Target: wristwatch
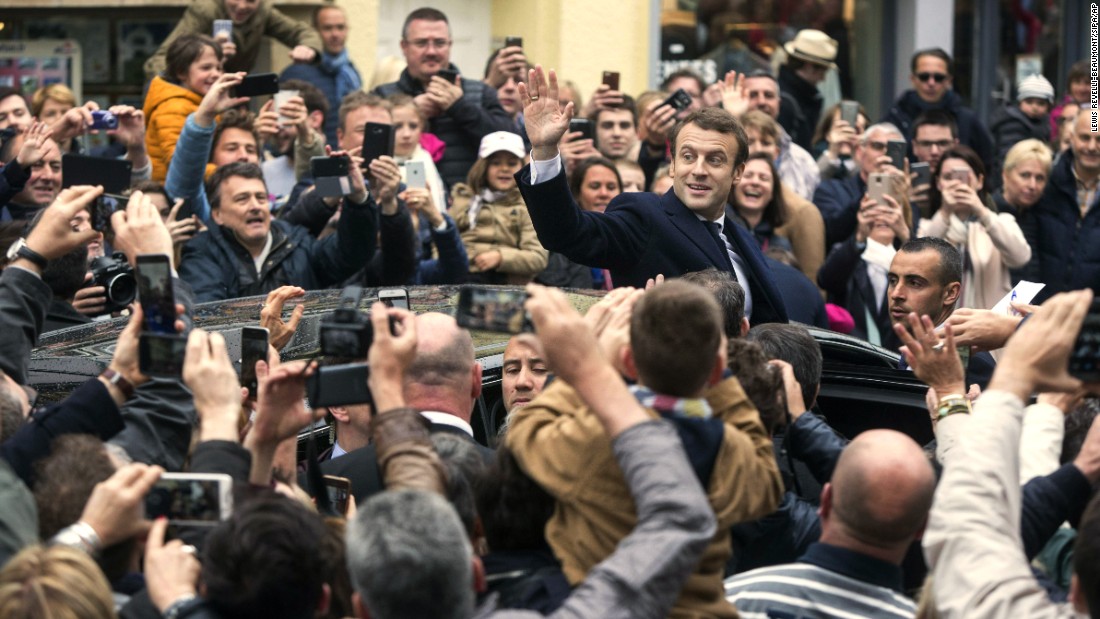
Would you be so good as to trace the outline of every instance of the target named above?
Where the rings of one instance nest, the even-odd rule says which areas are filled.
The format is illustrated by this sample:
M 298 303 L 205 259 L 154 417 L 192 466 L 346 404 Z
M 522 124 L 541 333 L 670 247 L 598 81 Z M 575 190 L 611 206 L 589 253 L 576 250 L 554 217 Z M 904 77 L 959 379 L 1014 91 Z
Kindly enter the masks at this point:
M 7 257 L 9 261 L 13 261 L 19 258 L 23 258 L 28 260 L 42 269 L 46 268 L 48 264 L 47 259 L 37 252 L 27 247 L 25 238 L 18 238 L 10 247 L 7 253 Z

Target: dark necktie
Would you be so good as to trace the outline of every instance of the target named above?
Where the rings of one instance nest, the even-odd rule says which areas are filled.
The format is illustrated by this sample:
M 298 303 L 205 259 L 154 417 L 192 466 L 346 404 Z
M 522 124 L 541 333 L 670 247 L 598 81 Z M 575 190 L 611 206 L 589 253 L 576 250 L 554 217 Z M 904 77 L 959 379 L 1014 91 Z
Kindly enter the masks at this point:
M 713 239 L 722 255 L 726 256 L 729 262 L 730 269 L 729 271 L 733 279 L 740 283 L 736 273 L 733 268 L 733 258 L 732 253 L 726 238 L 722 231 L 722 227 L 716 222 L 705 222 L 707 228 L 710 232 Z

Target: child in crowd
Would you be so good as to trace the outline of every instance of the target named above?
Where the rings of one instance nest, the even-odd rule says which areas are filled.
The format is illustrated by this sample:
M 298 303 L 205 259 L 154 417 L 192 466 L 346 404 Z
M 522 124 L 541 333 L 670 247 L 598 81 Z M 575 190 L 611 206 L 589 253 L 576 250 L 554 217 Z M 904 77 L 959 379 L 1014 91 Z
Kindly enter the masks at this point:
M 1051 136 L 1050 114 L 1054 101 L 1054 88 L 1046 78 L 1040 75 L 1030 75 L 1019 82 L 1017 89 L 1017 103 L 1004 108 L 1003 113 L 990 125 L 997 151 L 996 163 L 997 173 L 990 180 L 997 184 L 1000 177 L 999 168 L 1009 149 L 1020 141 L 1033 138 L 1049 143 Z

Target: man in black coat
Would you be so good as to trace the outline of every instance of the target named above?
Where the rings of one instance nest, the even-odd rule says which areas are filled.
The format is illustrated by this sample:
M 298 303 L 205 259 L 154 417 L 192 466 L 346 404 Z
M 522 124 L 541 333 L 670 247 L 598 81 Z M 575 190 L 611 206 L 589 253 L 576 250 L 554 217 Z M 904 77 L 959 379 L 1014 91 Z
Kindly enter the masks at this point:
M 532 144 L 532 162 L 515 176 L 541 242 L 548 249 L 586 266 L 610 269 L 614 285 L 641 287 L 660 273 L 669 278 L 713 267 L 733 274 L 746 290 L 746 313 L 752 323 L 787 322 L 787 312 L 770 270 L 752 236 L 725 217 L 725 207 L 730 190 L 739 181 L 748 154 L 746 136 L 739 122 L 724 110 L 709 107 L 692 113 L 672 130 L 673 156 L 670 172 L 674 180 L 673 190 L 661 196 L 649 193 L 624 193 L 615 198 L 604 213 L 584 212 L 570 194 L 556 144 L 567 130 L 573 107 L 559 108 L 557 78 L 551 71 L 548 84 L 541 67 L 535 67 L 527 84 L 521 86 L 527 132 Z
M 799 113 L 794 116 L 805 120 L 796 124 L 790 123 L 783 125 L 795 143 L 807 150 L 812 149 L 812 139 L 821 115 L 824 99 L 817 86 L 824 80 L 829 70 L 836 68 L 837 42 L 822 31 L 811 29 L 806 29 L 798 32 L 795 38 L 784 46 L 789 59 L 779 70 L 778 83 L 784 96 L 797 105 Z
M 416 316 L 418 339 L 416 357 L 405 373 L 404 394 L 407 406 L 419 410 L 430 424 L 432 433 L 447 433 L 474 442 L 473 432 L 470 421 L 474 403 L 481 391 L 481 365 L 476 362 L 472 340 L 468 331 L 460 328 L 452 317 L 437 313 L 427 313 Z M 352 493 L 360 506 L 369 497 L 383 490 L 381 472 L 378 468 L 374 445 L 368 445 L 321 463 L 322 474 L 346 477 L 351 481 Z M 489 448 L 477 445 L 487 462 L 494 456 Z

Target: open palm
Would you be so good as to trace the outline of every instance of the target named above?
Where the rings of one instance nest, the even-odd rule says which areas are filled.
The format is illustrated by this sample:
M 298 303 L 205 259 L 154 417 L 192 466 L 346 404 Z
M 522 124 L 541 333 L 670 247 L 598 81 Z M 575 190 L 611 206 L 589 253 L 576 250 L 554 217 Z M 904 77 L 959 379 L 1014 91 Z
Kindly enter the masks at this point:
M 548 148 L 556 149 L 558 143 L 566 132 L 573 113 L 573 104 L 569 103 L 564 109 L 559 106 L 558 98 L 559 94 L 556 72 L 550 70 L 547 78 L 539 64 L 529 72 L 528 82 L 519 84 L 520 96 L 524 104 L 524 115 L 527 134 L 531 142 L 533 149 Z

